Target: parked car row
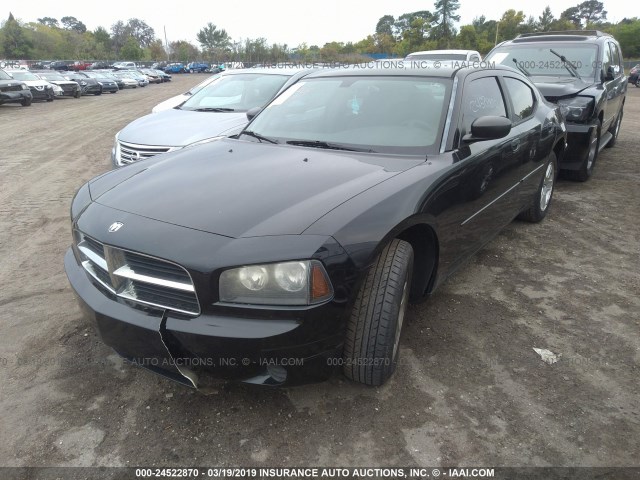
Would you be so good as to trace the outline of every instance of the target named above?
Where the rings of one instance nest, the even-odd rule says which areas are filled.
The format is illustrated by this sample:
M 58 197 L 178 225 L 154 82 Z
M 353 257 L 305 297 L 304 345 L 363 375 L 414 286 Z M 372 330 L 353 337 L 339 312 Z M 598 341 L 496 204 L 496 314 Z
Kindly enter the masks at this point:
M 78 98 L 84 95 L 101 95 L 105 93 L 113 94 L 124 88 L 131 88 L 144 87 L 152 83 L 162 83 L 170 80 L 171 76 L 164 72 L 151 69 L 129 70 L 88 70 L 84 71 L 32 70 L 0 70 L 0 104 L 7 103 L 19 103 L 24 106 L 30 106 L 33 100 L 53 101 L 57 97 L 67 96 Z

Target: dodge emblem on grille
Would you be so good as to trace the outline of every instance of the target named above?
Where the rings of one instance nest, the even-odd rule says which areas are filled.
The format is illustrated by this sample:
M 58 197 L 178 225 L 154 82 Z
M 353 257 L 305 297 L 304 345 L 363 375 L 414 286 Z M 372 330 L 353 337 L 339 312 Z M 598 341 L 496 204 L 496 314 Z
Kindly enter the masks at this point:
M 111 224 L 108 230 L 109 233 L 117 232 L 123 225 L 123 223 L 121 222 L 113 222 L 115 223 Z

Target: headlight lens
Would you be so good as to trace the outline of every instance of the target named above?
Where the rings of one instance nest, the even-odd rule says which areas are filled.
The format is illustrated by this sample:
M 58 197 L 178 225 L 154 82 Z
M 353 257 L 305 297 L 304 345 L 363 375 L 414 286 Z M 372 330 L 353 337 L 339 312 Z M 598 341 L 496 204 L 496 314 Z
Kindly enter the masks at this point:
M 81 86 L 85 86 L 88 84 L 84 81 L 81 81 L 80 84 Z
M 571 98 L 558 100 L 558 103 L 564 116 L 565 116 L 566 120 L 577 122 L 585 121 L 590 117 L 594 103 L 593 97 L 583 97 L 580 96 Z
M 249 267 L 244 267 L 238 270 L 238 278 L 241 284 L 247 289 L 253 291 L 259 291 L 263 289 L 269 280 L 269 275 L 265 267 L 257 266 L 251 266 Z
M 29 88 L 26 84 L 22 84 L 21 86 L 23 90 L 29 90 Z
M 219 298 L 221 302 L 227 303 L 257 305 L 273 305 L 288 306 L 317 304 L 331 299 L 333 295 L 333 290 L 328 276 L 321 262 L 314 260 L 299 261 L 270 264 L 245 266 L 224 271 L 220 276 L 219 287 Z

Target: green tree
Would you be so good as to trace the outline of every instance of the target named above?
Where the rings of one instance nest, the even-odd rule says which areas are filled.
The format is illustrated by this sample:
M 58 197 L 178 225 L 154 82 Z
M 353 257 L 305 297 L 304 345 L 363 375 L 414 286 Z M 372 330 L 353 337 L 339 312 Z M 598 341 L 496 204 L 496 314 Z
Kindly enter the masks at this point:
M 375 30 L 376 34 L 381 35 L 385 35 L 394 36 L 394 31 L 395 19 L 392 15 L 385 15 L 380 18 L 376 25 L 376 29 Z
M 433 17 L 434 28 L 431 29 L 431 37 L 437 40 L 439 46 L 449 48 L 452 40 L 456 34 L 454 26 L 454 22 L 459 21 L 460 17 L 456 13 L 459 8 L 459 0 L 437 0 L 435 4 L 435 11 Z
M 547 6 L 543 11 L 541 16 L 538 19 L 538 29 L 541 31 L 549 31 L 552 23 L 554 21 L 554 17 L 549 6 Z
M 10 12 L 8 19 L 0 30 L 0 44 L 2 48 L 0 55 L 8 59 L 26 59 L 30 58 L 32 43 L 25 32 L 25 30 L 18 22 Z
M 169 43 L 169 47 L 171 54 L 172 59 L 183 63 L 187 63 L 193 60 L 196 60 L 200 55 L 198 48 L 189 42 L 185 40 L 180 40 Z
M 130 35 L 126 40 L 120 51 L 120 58 L 126 60 L 133 61 L 137 61 L 143 59 L 143 51 L 139 44 L 138 40 Z
M 600 22 L 606 20 L 607 13 L 604 9 L 603 3 L 597 0 L 586 0 L 577 6 L 579 18 L 584 21 L 585 26 L 589 24 L 594 23 Z
M 460 49 L 474 50 L 479 50 L 478 41 L 478 36 L 476 31 L 473 25 L 465 25 L 460 28 L 459 34 L 457 35 L 456 42 Z
M 570 7 L 561 13 L 560 20 L 566 22 L 571 22 L 574 28 L 578 29 L 581 28 L 581 20 L 580 11 L 578 7 Z
M 42 17 L 44 18 L 39 18 L 37 19 L 38 23 L 54 28 L 59 28 L 59 24 L 57 19 L 50 17 Z
M 83 33 L 87 31 L 86 25 L 82 22 L 72 16 L 66 16 L 61 18 L 60 22 L 62 23 L 64 29 L 77 32 L 78 33 Z
M 525 17 L 522 11 L 517 12 L 512 9 L 508 9 L 502 16 L 499 22 L 499 37 L 503 40 L 509 40 L 515 38 L 521 30 Z
M 210 53 L 223 51 L 228 49 L 232 43 L 226 30 L 217 28 L 218 27 L 210 22 L 197 33 L 196 37 L 203 50 Z

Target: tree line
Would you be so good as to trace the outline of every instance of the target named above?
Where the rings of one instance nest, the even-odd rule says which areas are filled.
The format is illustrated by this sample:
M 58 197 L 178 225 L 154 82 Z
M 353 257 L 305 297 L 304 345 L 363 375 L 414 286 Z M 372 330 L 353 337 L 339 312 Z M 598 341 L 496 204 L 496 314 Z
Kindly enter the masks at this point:
M 510 39 L 522 33 L 584 29 L 597 29 L 613 34 L 620 43 L 625 58 L 640 58 L 640 18 L 626 18 L 615 24 L 607 22 L 607 13 L 602 2 L 595 0 L 587 0 L 563 11 L 556 18 L 548 5 L 537 17 L 527 16 L 521 10 L 507 9 L 498 20 L 489 20 L 484 16 L 476 17 L 471 24 L 454 27 L 460 18 L 458 14 L 459 0 L 436 0 L 433 11 L 426 10 L 408 13 L 398 16 L 386 15 L 380 18 L 371 34 L 357 42 L 327 42 L 323 46 L 302 44 L 292 47 L 285 44 L 269 43 L 266 38 L 234 39 L 223 29 L 210 22 L 196 33 L 197 45 L 183 39 L 163 44 L 152 27 L 137 18 L 116 22 L 108 30 L 101 26 L 90 32 L 82 21 L 72 16 L 65 16 L 60 18 L 44 17 L 25 23 L 14 18 L 12 14 L 0 26 L 0 58 L 28 60 L 61 59 L 75 60 L 188 61 L 194 60 L 223 61 L 240 61 L 254 63 L 270 63 L 292 61 L 318 62 L 351 61 L 362 61 L 372 54 L 389 57 L 403 57 L 414 51 L 442 48 L 455 48 L 477 50 L 485 55 L 496 43 Z

